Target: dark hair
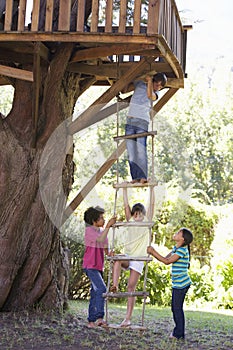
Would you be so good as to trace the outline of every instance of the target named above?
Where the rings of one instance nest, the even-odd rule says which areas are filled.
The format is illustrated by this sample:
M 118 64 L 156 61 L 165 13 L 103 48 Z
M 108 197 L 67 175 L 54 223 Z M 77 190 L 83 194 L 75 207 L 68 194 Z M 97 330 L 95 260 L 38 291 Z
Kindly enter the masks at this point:
M 139 203 L 135 203 L 137 204 L 134 204 L 131 211 L 131 215 L 133 216 L 135 212 L 139 212 L 143 214 L 144 215 L 146 214 L 146 210 L 143 204 Z
M 101 214 L 105 212 L 104 209 L 98 206 L 94 207 L 90 207 L 85 211 L 84 216 L 84 220 L 87 225 L 93 225 L 94 222 L 97 222 Z
M 192 243 L 193 239 L 193 235 L 191 231 L 189 229 L 185 228 L 181 228 L 182 233 L 184 240 L 184 244 L 182 245 L 186 245 L 188 246 L 189 256 L 190 257 L 191 257 L 190 248 L 190 244 Z
M 167 78 L 165 74 L 163 73 L 157 73 L 153 76 L 152 81 L 155 82 L 161 82 L 162 87 L 164 87 L 165 86 L 167 82 Z

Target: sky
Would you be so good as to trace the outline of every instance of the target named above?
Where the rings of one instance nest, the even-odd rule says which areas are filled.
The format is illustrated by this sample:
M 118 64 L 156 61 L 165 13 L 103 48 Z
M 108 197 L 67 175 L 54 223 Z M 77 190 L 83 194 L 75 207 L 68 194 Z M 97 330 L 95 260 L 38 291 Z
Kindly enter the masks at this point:
M 188 32 L 187 59 L 193 61 L 194 60 L 202 62 L 211 62 L 223 56 L 233 63 L 233 42 L 232 37 L 233 23 L 232 19 L 233 9 L 233 0 L 175 0 L 182 19 L 184 16 L 187 20 L 187 24 L 191 24 L 194 28 Z

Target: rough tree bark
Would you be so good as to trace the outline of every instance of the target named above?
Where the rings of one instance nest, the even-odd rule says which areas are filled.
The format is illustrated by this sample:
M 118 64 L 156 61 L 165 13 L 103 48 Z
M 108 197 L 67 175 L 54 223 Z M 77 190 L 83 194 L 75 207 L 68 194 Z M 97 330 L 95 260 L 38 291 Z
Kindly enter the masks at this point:
M 41 165 L 40 160 L 45 146 L 54 131 L 62 122 L 72 115 L 73 108 L 79 93 L 79 80 L 77 76 L 65 72 L 73 47 L 73 43 L 59 44 L 49 67 L 41 66 L 40 105 L 36 147 L 32 148 L 33 127 L 32 108 L 32 83 L 16 80 L 14 85 L 15 91 L 13 105 L 11 112 L 5 119 L 0 119 L 0 259 L 0 310 L 4 311 L 26 309 L 39 304 L 49 310 L 61 308 L 65 305 L 67 296 L 68 272 L 67 254 L 62 244 L 59 230 L 49 216 L 42 200 L 39 175 Z M 66 197 L 71 187 L 73 172 L 72 153 L 64 158 L 66 144 L 58 138 L 56 148 L 60 151 L 54 154 L 54 149 L 47 149 L 47 155 L 44 159 L 44 167 L 48 166 L 48 171 L 43 173 L 44 181 L 47 185 L 48 196 L 52 195 L 55 216 L 59 217 L 66 204 Z M 49 193 L 49 184 L 56 182 L 56 169 L 51 171 L 51 161 L 60 162 L 63 176 L 63 196 L 58 193 Z M 65 143 L 70 141 L 66 134 Z M 33 67 L 22 67 L 26 70 Z

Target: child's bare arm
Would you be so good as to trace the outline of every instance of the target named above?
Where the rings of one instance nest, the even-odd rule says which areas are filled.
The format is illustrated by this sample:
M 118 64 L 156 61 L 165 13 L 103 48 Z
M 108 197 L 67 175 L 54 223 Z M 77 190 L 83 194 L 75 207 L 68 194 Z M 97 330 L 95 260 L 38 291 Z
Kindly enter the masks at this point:
M 129 205 L 128 200 L 127 188 L 123 188 L 123 195 L 124 207 L 126 220 L 129 221 L 131 217 L 131 209 Z
M 148 75 L 146 78 L 147 84 L 147 94 L 148 98 L 152 100 L 153 101 L 157 100 L 158 97 L 156 93 L 154 93 L 153 86 L 153 82 L 152 77 Z
M 147 210 L 147 217 L 149 221 L 152 221 L 153 219 L 154 213 L 155 201 L 154 188 L 151 187 L 150 190 L 150 197 Z

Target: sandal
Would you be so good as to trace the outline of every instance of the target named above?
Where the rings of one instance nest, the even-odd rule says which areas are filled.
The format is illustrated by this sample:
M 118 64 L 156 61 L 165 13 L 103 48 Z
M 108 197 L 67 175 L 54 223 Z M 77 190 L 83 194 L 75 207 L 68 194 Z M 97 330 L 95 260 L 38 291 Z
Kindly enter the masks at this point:
M 117 287 L 116 286 L 112 286 L 111 288 L 110 286 L 110 292 L 112 293 L 116 293 L 117 291 Z

